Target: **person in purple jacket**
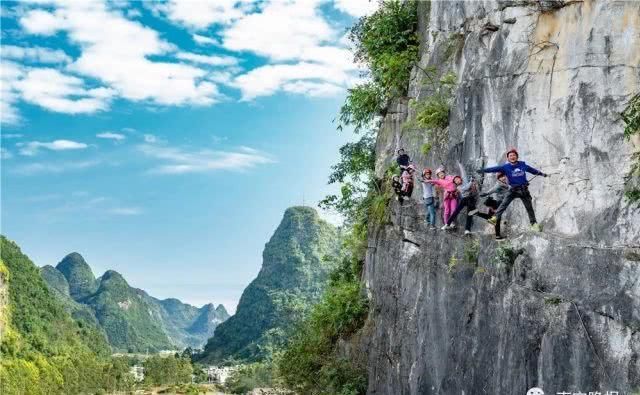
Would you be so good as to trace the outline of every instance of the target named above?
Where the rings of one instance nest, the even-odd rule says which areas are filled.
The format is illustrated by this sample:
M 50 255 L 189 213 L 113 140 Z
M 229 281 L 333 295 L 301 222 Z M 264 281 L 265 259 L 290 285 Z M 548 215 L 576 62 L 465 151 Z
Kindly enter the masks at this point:
M 508 162 L 502 165 L 480 169 L 477 173 L 494 173 L 501 172 L 506 175 L 509 183 L 510 189 L 506 194 L 495 214 L 488 222 L 495 224 L 499 223 L 503 214 L 514 199 L 518 198 L 522 201 L 526 209 L 528 215 L 532 230 L 537 231 L 542 230 L 537 223 L 530 193 L 528 189 L 528 181 L 526 176 L 526 172 L 546 178 L 548 175 L 528 165 L 523 161 L 519 161 L 519 156 L 516 149 L 510 149 L 506 155 Z M 500 235 L 496 233 L 496 239 L 499 240 L 505 239 Z

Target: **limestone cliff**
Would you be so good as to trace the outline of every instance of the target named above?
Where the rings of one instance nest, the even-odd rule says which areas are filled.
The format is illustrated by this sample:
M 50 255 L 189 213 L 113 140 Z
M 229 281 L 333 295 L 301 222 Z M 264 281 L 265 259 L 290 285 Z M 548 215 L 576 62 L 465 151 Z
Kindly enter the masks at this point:
M 624 140 L 619 115 L 632 95 L 640 90 L 640 1 L 488 1 L 419 2 L 421 59 L 413 74 L 408 96 L 418 100 L 426 94 L 421 70 L 431 66 L 456 73 L 458 81 L 450 117 L 447 148 L 439 155 L 450 170 L 459 159 L 469 171 L 501 162 L 508 147 L 518 147 L 522 159 L 554 176 L 532 181 L 531 190 L 543 234 L 526 232 L 528 221 L 519 200 L 508 211 L 509 242 L 499 246 L 477 220 L 474 237 L 425 230 L 419 187 L 410 203 L 391 205 L 393 224 L 371 228 L 364 276 L 372 306 L 364 337 L 369 357 L 369 394 L 525 394 L 530 387 L 541 387 L 546 393 L 613 390 L 628 394 L 640 388 L 640 209 L 624 202 L 622 181 L 634 146 Z M 382 176 L 399 147 L 405 148 L 418 166 L 440 166 L 435 155 L 423 156 L 420 147 L 427 141 L 425 133 L 406 126 L 416 114 L 406 98 L 392 104 L 378 133 L 376 173 Z M 490 177 L 484 177 L 484 188 L 491 185 Z

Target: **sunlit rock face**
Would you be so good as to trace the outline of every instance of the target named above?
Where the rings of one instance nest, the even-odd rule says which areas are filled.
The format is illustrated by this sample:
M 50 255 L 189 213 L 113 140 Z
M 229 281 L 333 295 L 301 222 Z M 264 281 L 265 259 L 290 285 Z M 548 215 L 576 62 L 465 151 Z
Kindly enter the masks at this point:
M 458 234 L 426 231 L 419 186 L 410 203 L 391 205 L 393 224 L 371 228 L 365 278 L 372 303 L 366 346 L 369 357 L 369 394 L 525 394 L 530 387 L 541 387 L 545 393 L 616 390 L 623 394 L 640 388 L 640 210 L 623 199 L 623 175 L 628 171 L 634 142 L 625 141 L 620 115 L 630 98 L 640 90 L 640 3 L 631 1 L 446 1 L 419 4 L 421 48 L 420 68 L 415 69 L 409 91 L 410 99 L 419 100 L 430 93 L 421 68 L 435 66 L 439 71 L 453 71 L 459 79 L 450 116 L 448 147 L 425 157 L 420 148 L 426 141 L 426 131 L 408 127 L 416 109 L 404 98 L 392 104 L 378 134 L 376 171 L 381 177 L 399 147 L 405 148 L 420 168 L 444 165 L 453 172 L 458 159 L 469 171 L 503 162 L 506 149 L 516 147 L 522 160 L 552 176 L 530 181 L 537 218 L 545 230 L 540 235 L 528 232 L 528 220 L 521 202 L 515 201 L 506 214 L 508 241 L 497 245 L 483 221 L 477 219 L 472 239 Z M 483 189 L 492 186 L 494 177 L 485 175 Z

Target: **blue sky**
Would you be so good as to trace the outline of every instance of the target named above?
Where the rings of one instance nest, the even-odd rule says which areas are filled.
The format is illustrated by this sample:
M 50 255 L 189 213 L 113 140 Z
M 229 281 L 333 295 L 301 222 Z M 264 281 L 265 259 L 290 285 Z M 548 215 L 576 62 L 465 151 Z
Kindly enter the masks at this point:
M 55 264 L 70 251 L 80 251 L 98 275 L 110 268 L 120 272 L 134 285 L 159 298 L 176 297 L 193 304 L 222 303 L 232 311 L 243 289 L 259 271 L 262 250 L 287 207 L 305 202 L 314 205 L 332 189 L 326 183 L 329 168 L 337 159 L 337 148 L 352 137 L 348 132 L 337 133 L 332 122 L 348 88 L 360 79 L 344 37 L 346 28 L 358 17 L 372 11 L 373 4 L 365 0 L 271 0 L 255 2 L 240 0 L 137 2 L 66 2 L 41 0 L 30 2 L 2 2 L 2 146 L 1 177 L 2 233 L 17 241 L 37 265 Z

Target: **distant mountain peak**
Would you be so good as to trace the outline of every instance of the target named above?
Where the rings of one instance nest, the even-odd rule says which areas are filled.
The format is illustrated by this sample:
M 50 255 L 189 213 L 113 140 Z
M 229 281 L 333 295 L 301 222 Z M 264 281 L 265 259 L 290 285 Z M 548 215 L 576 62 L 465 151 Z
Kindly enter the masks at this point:
M 245 289 L 241 297 L 235 314 L 216 328 L 215 334 L 209 341 L 205 347 L 202 360 L 206 362 L 219 362 L 229 358 L 246 361 L 254 361 L 266 357 L 265 350 L 269 350 L 271 345 L 284 342 L 296 320 L 300 318 L 300 306 L 307 307 L 316 302 L 322 294 L 334 264 L 323 259 L 325 255 L 335 252 L 339 244 L 337 229 L 321 219 L 316 210 L 310 207 L 294 206 L 286 210 L 280 223 L 264 248 L 262 266 L 258 275 Z M 228 314 L 221 304 L 218 308 Z
M 46 265 L 40 269 L 42 278 L 43 277 L 48 285 L 56 291 L 61 293 L 63 295 L 69 297 L 70 295 L 69 283 L 63 273 L 54 267 L 50 265 Z
M 124 280 L 124 277 L 118 272 L 114 270 L 107 270 L 103 275 L 102 277 L 101 277 L 103 281 L 107 279 L 116 278 Z
M 100 288 L 104 288 L 105 286 L 110 287 L 117 286 L 115 285 L 121 286 L 125 286 L 129 288 L 130 286 L 123 276 L 118 272 L 114 270 L 107 270 L 101 277 Z M 131 287 L 132 292 L 137 294 L 144 293 L 144 291 L 136 289 Z
M 62 273 L 66 279 L 69 285 L 70 296 L 75 300 L 79 300 L 88 297 L 96 291 L 98 285 L 94 275 L 90 267 L 81 255 L 75 251 L 66 256 L 57 264 L 56 269 Z
M 227 318 L 230 316 L 228 312 L 225 307 L 221 304 L 219 304 L 215 309 L 218 314 L 222 317 L 226 317 Z
M 159 300 L 149 295 L 143 290 L 130 286 L 122 274 L 114 270 L 108 270 L 97 279 L 81 254 L 73 252 L 64 257 L 56 267 L 47 265 L 40 269 L 41 275 L 54 295 L 62 301 L 69 312 L 85 321 L 98 326 L 103 330 L 115 351 L 139 351 L 168 349 L 187 346 L 199 348 L 211 337 L 216 326 L 229 317 L 225 310 L 219 312 L 212 303 L 199 308 L 182 302 L 175 298 Z

